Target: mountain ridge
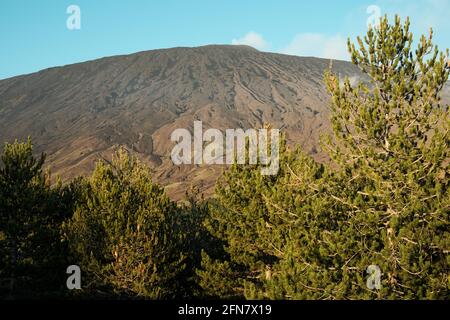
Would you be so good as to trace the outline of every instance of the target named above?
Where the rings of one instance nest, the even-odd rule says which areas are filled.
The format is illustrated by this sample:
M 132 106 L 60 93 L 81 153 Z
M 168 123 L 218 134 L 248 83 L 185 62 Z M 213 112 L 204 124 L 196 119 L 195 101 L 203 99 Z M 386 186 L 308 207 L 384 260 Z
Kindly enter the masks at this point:
M 181 199 L 187 189 L 194 184 L 207 194 L 211 192 L 216 178 L 224 166 L 175 166 L 171 163 L 170 152 L 174 144 L 170 140 L 170 135 L 177 127 L 192 130 L 193 120 L 202 120 L 205 129 L 260 128 L 265 122 L 285 132 L 289 143 L 298 144 L 319 160 L 322 156 L 318 147 L 318 135 L 329 131 L 328 112 L 328 97 L 323 82 L 323 73 L 330 65 L 330 60 L 310 57 L 302 57 L 262 52 L 248 46 L 209 45 L 198 47 L 182 47 L 144 51 L 131 54 L 108 57 L 42 70 L 35 73 L 0 80 L 0 129 L 0 139 L 4 141 L 32 137 L 37 152 L 46 152 L 54 175 L 60 175 L 65 180 L 90 173 L 97 158 L 109 159 L 114 148 L 122 144 L 153 168 L 155 180 L 161 183 L 175 199 Z M 332 70 L 342 76 L 361 77 L 359 70 L 349 62 L 333 60 Z

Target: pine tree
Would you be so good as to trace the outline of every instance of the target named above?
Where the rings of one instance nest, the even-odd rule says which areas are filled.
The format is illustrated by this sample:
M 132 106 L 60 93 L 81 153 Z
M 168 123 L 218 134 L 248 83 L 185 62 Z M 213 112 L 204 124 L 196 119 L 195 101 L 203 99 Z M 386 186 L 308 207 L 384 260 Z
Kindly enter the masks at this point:
M 124 149 L 120 147 L 110 163 L 103 161 L 98 162 L 91 177 L 83 181 L 84 192 L 72 218 L 65 226 L 64 230 L 71 249 L 85 277 L 85 293 L 96 295 L 100 292 L 113 293 L 120 296 L 151 298 L 167 298 L 177 296 L 182 289 L 179 285 L 180 278 L 185 270 L 185 255 L 182 250 L 185 238 L 176 205 L 166 196 L 162 188 L 153 183 L 148 168 L 134 157 L 129 155 Z
M 283 254 L 281 250 L 286 244 L 286 232 L 289 227 L 290 219 L 279 215 L 272 215 L 268 207 L 273 192 L 288 173 L 286 163 L 293 159 L 291 153 L 285 150 L 284 142 L 281 147 L 281 166 L 277 176 L 262 176 L 259 165 L 232 165 L 218 182 L 214 198 L 209 204 L 209 217 L 206 221 L 206 225 L 211 234 L 223 243 L 223 250 L 218 250 L 213 254 L 203 253 L 202 265 L 198 272 L 200 284 L 210 295 L 229 298 L 246 296 L 248 290 L 261 285 L 263 279 L 280 259 Z
M 30 138 L 27 142 L 21 143 L 17 141 L 12 144 L 5 143 L 0 170 L 0 252 L 2 257 L 0 264 L 0 282 L 1 294 L 13 298 L 52 295 L 56 295 L 64 283 L 63 279 L 65 275 L 65 248 L 61 245 L 60 226 L 70 213 L 68 209 L 70 193 L 68 189 L 61 187 L 50 188 L 50 172 L 43 172 L 44 154 L 37 158 L 33 157 L 33 149 Z
M 314 207 L 306 226 L 296 229 L 297 234 L 287 246 L 285 257 L 278 266 L 278 277 L 266 285 L 265 295 L 273 297 L 342 299 L 355 298 L 433 299 L 448 297 L 447 259 L 449 242 L 448 221 L 449 204 L 448 173 L 449 146 L 448 133 L 448 107 L 440 106 L 439 93 L 449 77 L 444 55 L 432 44 L 432 32 L 428 38 L 422 37 L 416 52 L 411 52 L 412 35 L 409 31 L 409 20 L 402 24 L 398 16 L 392 26 L 384 16 L 378 29 L 370 29 L 364 40 L 359 39 L 359 51 L 349 42 L 353 62 L 368 76 L 353 88 L 348 78 L 342 85 L 339 78 L 330 72 L 326 73 L 326 84 L 332 96 L 331 112 L 333 131 L 325 146 L 336 168 L 326 179 L 316 181 Z M 381 289 L 374 289 L 367 286 L 369 265 L 380 267 Z M 290 179 L 296 182 L 302 168 Z
M 370 29 L 364 41 L 358 37 L 359 51 L 349 42 L 352 60 L 365 74 L 356 86 L 352 86 L 348 78 L 342 81 L 330 71 L 325 74 L 327 87 L 332 97 L 331 110 L 332 135 L 323 144 L 331 159 L 331 164 L 319 164 L 299 151 L 282 150 L 279 174 L 275 177 L 262 177 L 256 167 L 233 166 L 219 182 L 216 193 L 216 205 L 210 208 L 209 231 L 224 242 L 225 255 L 216 260 L 205 254 L 200 272 L 203 287 L 210 290 L 207 279 L 211 279 L 225 296 L 240 295 L 248 298 L 295 299 L 401 299 L 416 298 L 427 299 L 448 298 L 448 247 L 450 243 L 448 224 L 449 200 L 449 129 L 448 106 L 440 105 L 439 94 L 448 79 L 447 57 L 432 45 L 432 36 L 422 37 L 416 51 L 411 50 L 413 37 L 409 30 L 409 19 L 403 25 L 398 17 L 391 26 L 385 16 L 377 29 Z M 380 268 L 381 289 L 367 286 L 369 265 Z
M 358 66 L 367 77 L 367 83 L 363 81 L 353 87 L 347 78 L 341 86 L 338 78 L 330 72 L 326 76 L 327 87 L 332 96 L 332 120 L 334 139 L 328 144 L 330 155 L 339 167 L 341 184 L 338 200 L 343 203 L 348 219 L 347 240 L 345 246 L 353 248 L 349 254 L 356 256 L 345 268 L 355 268 L 352 272 L 361 275 L 368 264 L 378 265 L 383 273 L 382 288 L 376 295 L 383 298 L 443 298 L 448 294 L 449 285 L 447 276 L 449 236 L 448 228 L 449 196 L 449 108 L 440 104 L 440 92 L 448 80 L 449 70 L 447 63 L 448 53 L 444 54 L 432 43 L 432 29 L 428 37 L 422 36 L 416 50 L 412 50 L 413 36 L 409 29 L 409 18 L 403 24 L 398 16 L 391 26 L 385 16 L 377 29 L 370 29 L 364 39 L 358 38 L 359 50 L 349 40 L 349 50 L 354 64 Z M 352 292 L 358 292 L 366 289 L 360 281 L 353 280 L 360 283 Z
M 206 287 L 202 285 L 202 278 L 197 275 L 198 268 L 201 264 L 202 259 L 206 252 L 214 257 L 223 255 L 223 250 L 221 250 L 222 243 L 208 232 L 205 222 L 209 214 L 209 200 L 206 201 L 195 186 L 186 193 L 186 200 L 178 205 L 178 209 L 181 214 L 181 224 L 183 232 L 186 236 L 183 246 L 183 251 L 186 252 L 186 268 L 182 278 L 180 285 L 183 289 L 183 296 L 189 298 L 200 298 L 219 297 L 215 288 L 213 293 L 205 289 L 211 283 L 210 279 L 203 279 L 207 281 Z

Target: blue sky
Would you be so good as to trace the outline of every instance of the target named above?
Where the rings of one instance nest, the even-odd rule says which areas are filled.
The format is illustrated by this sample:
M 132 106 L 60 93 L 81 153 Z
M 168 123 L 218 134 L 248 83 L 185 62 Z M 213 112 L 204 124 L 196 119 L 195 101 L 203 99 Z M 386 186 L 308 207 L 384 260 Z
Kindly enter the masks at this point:
M 431 25 L 434 29 L 436 43 L 443 49 L 450 47 L 450 0 L 342 0 L 338 1 L 320 0 L 309 1 L 293 0 L 158 0 L 42 0 L 38 1 L 22 0 L 0 0 L 0 79 L 37 71 L 48 67 L 69 64 L 114 55 L 153 49 L 181 46 L 196 46 L 208 44 L 249 44 L 261 50 L 298 55 L 346 59 L 346 38 L 366 33 L 368 19 L 377 13 L 378 7 L 381 14 L 410 16 L 412 20 L 412 30 L 417 35 L 426 32 Z M 81 12 L 81 30 L 68 30 L 66 23 L 70 15 L 66 12 L 69 5 L 77 5 Z

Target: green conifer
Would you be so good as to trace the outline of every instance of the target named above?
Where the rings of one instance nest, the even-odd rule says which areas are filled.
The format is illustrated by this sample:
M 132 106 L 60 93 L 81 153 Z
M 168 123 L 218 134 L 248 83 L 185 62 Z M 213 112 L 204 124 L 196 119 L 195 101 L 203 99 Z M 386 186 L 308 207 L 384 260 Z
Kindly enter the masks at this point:
M 83 272 L 88 279 L 84 281 L 86 292 L 94 294 L 104 291 L 124 296 L 150 298 L 164 298 L 175 297 L 181 289 L 179 285 L 179 277 L 185 269 L 185 256 L 181 250 L 184 238 L 176 205 L 166 196 L 162 188 L 153 183 L 148 168 L 134 157 L 129 155 L 124 149 L 120 147 L 110 163 L 103 161 L 98 162 L 90 179 L 84 181 L 84 194 L 76 209 L 73 217 L 65 226 L 66 236 Z

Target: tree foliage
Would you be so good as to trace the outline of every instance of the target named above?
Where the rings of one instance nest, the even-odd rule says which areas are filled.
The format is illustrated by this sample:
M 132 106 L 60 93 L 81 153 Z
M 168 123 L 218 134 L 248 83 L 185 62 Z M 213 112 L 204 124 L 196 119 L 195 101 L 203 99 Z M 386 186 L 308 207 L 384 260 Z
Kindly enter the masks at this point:
M 380 298 L 385 299 L 448 298 L 449 196 L 449 109 L 440 104 L 440 93 L 448 78 L 447 54 L 441 53 L 432 43 L 432 34 L 421 38 L 416 51 L 412 50 L 413 37 L 409 30 L 409 19 L 402 23 L 397 16 L 392 26 L 385 16 L 377 29 L 370 29 L 364 39 L 358 38 L 359 49 L 349 41 L 349 49 L 354 64 L 360 67 L 364 77 L 353 87 L 347 77 L 343 82 L 329 70 L 324 78 L 332 99 L 330 111 L 333 134 L 322 143 L 331 160 L 331 164 L 321 165 L 300 152 L 286 150 L 281 157 L 281 167 L 277 178 L 260 176 L 256 168 L 233 167 L 223 178 L 225 187 L 219 184 L 216 193 L 218 207 L 211 207 L 211 231 L 226 242 L 225 250 L 230 256 L 230 261 L 215 261 L 205 256 L 203 270 L 212 270 L 204 278 L 213 277 L 216 270 L 227 273 L 222 282 L 232 283 L 230 290 L 249 298 L 334 299 Z M 381 289 L 367 287 L 367 267 L 377 265 L 381 271 Z
M 64 283 L 65 248 L 60 241 L 60 225 L 70 213 L 71 199 L 71 193 L 69 187 L 64 187 L 60 184 L 50 188 L 50 174 L 42 169 L 45 157 L 43 154 L 37 158 L 33 156 L 31 142 L 29 138 L 27 142 L 15 142 L 11 144 L 6 143 L 1 159 L 0 176 L 0 252 L 1 256 L 0 265 L 0 294 L 6 297 L 26 296 L 45 289 L 48 294 L 61 288 Z
M 118 294 L 151 298 L 165 298 L 177 296 L 177 278 L 184 271 L 186 256 L 181 249 L 185 236 L 182 232 L 177 206 L 166 196 L 162 188 L 153 183 L 148 168 L 121 148 L 116 153 L 111 162 L 99 161 L 90 179 L 83 181 L 85 191 L 71 219 L 64 228 L 71 248 L 80 264 L 81 269 L 86 271 L 91 282 L 86 288 L 104 288 Z

